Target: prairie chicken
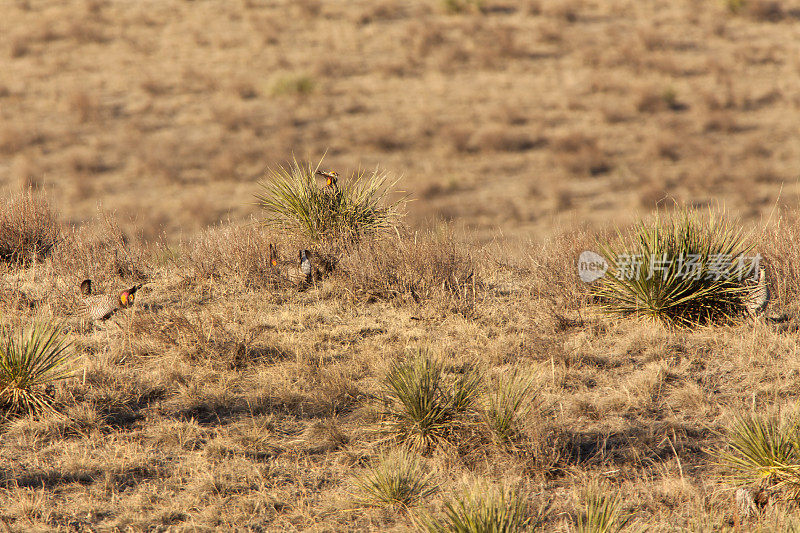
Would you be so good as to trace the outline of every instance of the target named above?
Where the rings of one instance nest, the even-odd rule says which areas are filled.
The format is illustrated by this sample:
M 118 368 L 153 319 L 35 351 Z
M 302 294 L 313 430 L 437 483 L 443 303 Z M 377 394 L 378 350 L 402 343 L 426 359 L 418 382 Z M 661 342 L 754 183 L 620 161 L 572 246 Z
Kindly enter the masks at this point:
M 307 288 L 310 283 L 317 281 L 317 269 L 314 263 L 312 252 L 306 249 L 299 250 L 299 262 L 297 267 L 289 270 L 287 277 L 301 289 Z
M 269 264 L 273 269 L 277 269 L 278 265 L 278 261 L 277 250 L 276 246 L 273 244 L 269 244 Z
M 300 262 L 299 269 L 301 274 L 305 279 L 306 283 L 307 282 L 311 281 L 313 268 L 312 267 L 311 258 L 310 260 L 311 252 L 308 250 L 304 249 L 299 251 L 299 258 Z
M 326 178 L 325 186 L 327 189 L 335 193 L 338 192 L 338 173 L 334 171 L 323 171 L 317 170 L 316 175 Z
M 765 270 L 762 266 L 759 270 L 757 278 L 753 283 L 749 294 L 745 303 L 749 316 L 755 316 L 763 312 L 769 303 L 770 297 L 769 289 L 767 283 Z
M 84 316 L 92 321 L 102 321 L 106 320 L 122 309 L 131 307 L 134 303 L 136 291 L 141 288 L 141 284 L 136 285 L 115 295 L 105 294 L 93 295 L 92 287 L 92 283 L 90 279 L 86 279 L 81 283 L 80 288 L 83 295 L 83 303 L 81 311 Z

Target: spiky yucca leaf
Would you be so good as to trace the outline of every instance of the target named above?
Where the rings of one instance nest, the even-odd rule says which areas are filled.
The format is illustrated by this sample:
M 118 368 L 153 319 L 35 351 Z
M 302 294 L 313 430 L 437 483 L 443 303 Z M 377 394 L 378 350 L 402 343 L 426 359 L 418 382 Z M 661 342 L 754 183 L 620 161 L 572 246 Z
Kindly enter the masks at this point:
M 527 504 L 518 494 L 508 489 L 496 490 L 490 490 L 485 487 L 475 487 L 470 491 L 445 503 L 444 517 L 439 519 L 425 517 L 422 521 L 424 527 L 431 533 L 513 533 L 527 531 L 531 528 L 533 520 Z
M 433 473 L 425 470 L 418 457 L 408 450 L 401 449 L 394 453 L 381 456 L 371 467 L 367 473 L 355 479 L 355 483 L 361 492 L 360 498 L 362 502 L 369 505 L 409 507 L 430 496 L 438 490 L 436 484 L 432 482 Z
M 621 496 L 618 492 L 613 491 L 610 487 L 596 483 L 592 483 L 586 489 L 584 496 L 584 506 L 576 521 L 575 533 L 610 533 L 619 531 L 632 520 L 632 515 L 624 513 Z
M 61 325 L 47 323 L 36 323 L 15 335 L 6 328 L 0 329 L 0 401 L 9 412 L 33 412 L 53 409 L 40 387 L 54 381 L 68 377 L 71 373 L 67 367 L 70 357 L 68 350 L 71 344 L 63 335 Z
M 384 381 L 386 396 L 386 408 L 385 415 L 390 433 L 413 449 L 423 451 L 446 443 L 464 421 L 463 418 L 473 410 L 482 385 L 482 379 L 478 371 L 467 371 L 450 383 L 446 383 L 442 363 L 430 356 L 427 352 L 420 350 L 412 359 L 395 363 L 391 368 Z
M 292 225 L 310 239 L 315 240 L 332 237 L 357 237 L 364 234 L 378 232 L 395 227 L 399 219 L 399 209 L 407 198 L 389 202 L 387 196 L 398 180 L 390 181 L 387 174 L 376 170 L 368 175 L 363 170 L 348 177 L 342 177 L 337 188 L 319 187 L 315 181 L 315 174 L 320 166 L 303 166 L 295 160 L 289 168 L 282 167 L 269 171 L 267 180 L 259 183 L 264 192 L 255 195 L 259 206 L 266 211 L 265 223 L 273 225 Z
M 715 452 L 721 464 L 731 469 L 733 479 L 740 483 L 757 483 L 766 481 L 775 486 L 785 485 L 796 493 L 800 487 L 800 420 L 780 420 L 777 416 L 751 414 L 737 419 L 726 434 L 727 448 Z
M 711 213 L 705 218 L 685 210 L 667 218 L 658 217 L 651 223 L 643 222 L 627 236 L 620 235 L 618 244 L 600 243 L 601 251 L 610 265 L 608 273 L 594 285 L 592 292 L 599 300 L 601 309 L 616 315 L 649 317 L 671 326 L 690 327 L 705 325 L 730 323 L 747 313 L 747 300 L 751 292 L 745 281 L 754 274 L 754 256 L 750 256 L 752 249 L 741 229 L 736 228 L 723 213 Z

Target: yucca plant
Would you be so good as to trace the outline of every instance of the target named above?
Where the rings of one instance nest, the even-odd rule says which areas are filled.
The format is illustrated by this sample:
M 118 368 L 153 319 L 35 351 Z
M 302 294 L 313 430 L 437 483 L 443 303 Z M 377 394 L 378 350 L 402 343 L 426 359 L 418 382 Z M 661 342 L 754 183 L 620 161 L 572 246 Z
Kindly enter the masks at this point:
M 377 170 L 369 174 L 361 171 L 340 179 L 340 183 L 334 187 L 319 187 L 314 179 L 320 164 L 303 166 L 295 160 L 291 166 L 269 171 L 267 180 L 259 183 L 264 192 L 255 195 L 259 206 L 266 211 L 265 224 L 293 227 L 314 241 L 335 237 L 357 238 L 365 234 L 375 233 L 396 227 L 399 221 L 399 210 L 406 198 L 391 201 L 387 198 L 390 191 L 396 184 L 397 180 L 390 181 L 387 174 Z
M 516 372 L 507 378 L 499 378 L 495 381 L 489 394 L 488 403 L 485 413 L 486 422 L 498 440 L 503 443 L 508 443 L 512 442 L 517 433 L 518 421 L 529 413 L 534 404 L 536 392 L 534 378 L 529 375 L 524 375 Z
M 449 442 L 473 411 L 482 386 L 482 376 L 476 371 L 466 371 L 453 380 L 445 380 L 442 363 L 421 349 L 411 360 L 394 363 L 384 381 L 387 428 L 392 435 L 415 450 L 424 451 Z
M 586 489 L 584 496 L 584 506 L 576 521 L 575 528 L 576 533 L 610 533 L 622 530 L 632 519 L 632 515 L 624 513 L 621 496 L 618 492 L 613 491 L 607 486 L 592 482 Z
M 52 410 L 50 402 L 42 389 L 46 384 L 71 376 L 68 366 L 71 356 L 69 350 L 71 344 L 64 336 L 60 325 L 45 323 L 36 323 L 15 335 L 7 328 L 0 329 L 0 403 L 7 413 L 36 412 Z
M 715 452 L 720 464 L 730 469 L 732 479 L 739 483 L 767 483 L 775 487 L 785 486 L 797 495 L 800 491 L 800 420 L 795 419 L 783 420 L 774 415 L 765 415 L 751 414 L 737 419 L 726 434 L 727 447 Z
M 600 243 L 601 252 L 610 265 L 608 273 L 594 284 L 592 291 L 602 309 L 616 315 L 649 317 L 670 326 L 687 327 L 731 323 L 747 313 L 747 301 L 752 289 L 745 284 L 754 275 L 755 257 L 750 255 L 752 248 L 742 230 L 737 227 L 722 213 L 711 213 L 703 218 L 685 209 L 670 217 L 664 218 L 658 217 L 651 223 L 642 222 L 627 236 L 620 235 L 617 243 Z
M 355 483 L 359 490 L 361 502 L 368 505 L 409 507 L 428 497 L 439 489 L 432 480 L 433 472 L 425 470 L 418 456 L 407 450 L 401 449 L 394 453 L 381 456 L 370 468 L 367 473 L 355 479 Z
M 426 517 L 422 519 L 423 527 L 432 533 L 511 533 L 529 531 L 534 527 L 534 520 L 525 501 L 517 494 L 508 489 L 490 490 L 485 487 L 479 486 L 456 498 L 445 503 L 444 517 L 437 519 Z

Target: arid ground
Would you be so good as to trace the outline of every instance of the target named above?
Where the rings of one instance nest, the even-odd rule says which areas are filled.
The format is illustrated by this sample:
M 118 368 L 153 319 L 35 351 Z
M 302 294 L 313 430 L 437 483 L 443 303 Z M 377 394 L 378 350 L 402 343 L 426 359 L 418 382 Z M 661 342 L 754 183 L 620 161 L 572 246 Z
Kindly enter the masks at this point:
M 7 210 L 24 190 L 51 206 L 59 239 L 45 260 L 24 266 L 0 262 L 0 323 L 18 328 L 36 319 L 64 321 L 75 351 L 75 375 L 51 390 L 59 415 L 10 417 L 0 431 L 0 521 L 9 531 L 105 530 L 417 531 L 425 516 L 440 517 L 447 501 L 477 486 L 504 487 L 518 495 L 544 531 L 572 531 L 592 481 L 620 495 L 631 531 L 791 531 L 795 503 L 775 496 L 756 516 L 739 517 L 731 481 L 715 459 L 731 421 L 749 412 L 795 412 L 800 398 L 800 366 L 795 317 L 800 280 L 800 225 L 797 221 L 800 105 L 800 1 L 751 0 L 528 0 L 510 1 L 366 0 L 0 0 L 0 206 Z M 595 313 L 576 274 L 575 259 L 600 233 L 676 206 L 723 208 L 743 225 L 771 268 L 772 312 L 790 315 L 783 328 L 761 321 L 693 331 L 670 330 L 648 322 L 613 320 Z M 535 391 L 511 441 L 498 441 L 481 425 L 481 410 L 445 444 L 417 454 L 436 489 L 414 505 L 382 505 L 365 497 L 359 483 L 396 444 L 385 430 L 386 376 L 395 365 L 422 350 L 442 360 L 447 380 L 479 368 L 485 384 L 480 403 L 491 403 L 492 383 L 523 374 L 534 377 Z M 252 223 L 264 216 L 254 197 L 267 170 L 295 159 L 348 174 L 378 168 L 399 179 L 396 195 L 410 194 L 402 227 L 383 242 L 343 252 L 333 273 L 301 292 L 266 266 L 268 244 L 278 244 L 281 270 L 292 269 L 299 249 L 315 243 Z M 77 319 L 78 283 L 88 276 L 107 292 L 143 282 L 135 307 L 101 326 L 88 327 Z

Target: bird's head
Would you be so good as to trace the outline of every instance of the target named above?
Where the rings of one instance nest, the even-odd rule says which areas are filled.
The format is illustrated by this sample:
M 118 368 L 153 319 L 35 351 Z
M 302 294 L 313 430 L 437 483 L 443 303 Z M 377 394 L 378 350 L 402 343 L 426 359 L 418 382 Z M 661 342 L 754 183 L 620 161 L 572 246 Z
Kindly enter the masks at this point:
M 140 285 L 135 285 L 129 289 L 123 290 L 119 295 L 119 302 L 121 307 L 125 308 L 130 307 L 134 304 L 135 296 L 136 291 L 142 286 Z
M 339 174 L 335 171 L 323 171 L 317 170 L 316 174 L 326 179 L 326 187 L 335 188 L 337 184 Z

